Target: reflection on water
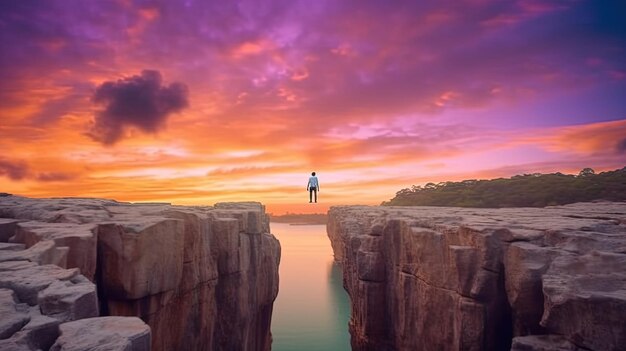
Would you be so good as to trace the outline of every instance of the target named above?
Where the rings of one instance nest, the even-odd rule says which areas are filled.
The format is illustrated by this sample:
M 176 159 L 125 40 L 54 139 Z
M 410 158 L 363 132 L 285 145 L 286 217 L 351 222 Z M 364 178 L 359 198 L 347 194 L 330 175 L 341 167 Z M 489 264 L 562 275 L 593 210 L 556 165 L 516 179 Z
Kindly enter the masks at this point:
M 333 262 L 332 250 L 324 225 L 293 226 L 281 223 L 271 223 L 271 231 L 280 241 L 282 248 L 281 252 L 279 293 L 274 305 L 272 320 L 272 331 L 273 339 L 272 350 L 277 351 L 350 350 L 348 323 L 350 310 L 348 297 L 342 286 L 341 268 Z

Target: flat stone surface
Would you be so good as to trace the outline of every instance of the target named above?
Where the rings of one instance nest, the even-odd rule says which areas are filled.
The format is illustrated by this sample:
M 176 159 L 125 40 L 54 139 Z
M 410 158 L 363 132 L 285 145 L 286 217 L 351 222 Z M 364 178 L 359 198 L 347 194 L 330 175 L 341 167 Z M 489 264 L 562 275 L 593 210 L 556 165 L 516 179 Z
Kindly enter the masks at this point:
M 14 291 L 19 301 L 32 305 L 36 305 L 38 301 L 38 294 L 53 283 L 59 281 L 71 281 L 80 275 L 76 269 L 67 270 L 54 265 L 38 265 L 37 263 L 26 261 L 7 261 L 5 262 L 0 262 L 0 288 L 6 288 Z
M 15 251 L 20 251 L 25 250 L 26 246 L 24 244 L 16 243 L 6 243 L 0 242 L 0 250 Z
M 9 261 L 28 261 L 40 264 L 51 264 L 63 267 L 66 267 L 68 248 L 66 247 L 60 247 L 55 244 L 54 241 L 48 240 L 44 240 L 38 242 L 24 250 L 0 250 L 0 262 Z
M 124 351 L 150 351 L 150 327 L 144 323 L 141 319 L 134 317 L 101 317 L 97 318 L 89 318 L 71 322 L 60 324 L 60 336 L 50 350 L 53 351 L 86 351 L 93 350 Z
M 67 259 L 65 265 L 66 268 L 79 268 L 81 273 L 88 278 L 93 281 L 96 267 L 97 247 L 97 226 L 92 223 L 83 224 L 65 223 L 51 223 L 35 221 L 26 221 L 18 223 L 15 236 L 12 241 L 22 243 L 29 247 L 37 244 L 42 241 L 53 241 L 57 247 L 67 247 Z

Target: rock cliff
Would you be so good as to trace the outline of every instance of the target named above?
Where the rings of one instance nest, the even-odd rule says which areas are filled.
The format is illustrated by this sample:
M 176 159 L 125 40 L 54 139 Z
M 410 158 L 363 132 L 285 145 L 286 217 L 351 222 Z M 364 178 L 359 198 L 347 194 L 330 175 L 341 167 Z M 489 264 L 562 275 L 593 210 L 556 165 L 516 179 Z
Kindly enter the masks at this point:
M 546 208 L 486 209 L 419 207 L 384 207 L 346 206 L 330 208 L 327 229 L 336 258 L 343 266 L 344 286 L 352 299 L 352 313 L 349 326 L 353 350 L 622 350 L 626 344 L 626 203 L 583 203 Z
M 269 350 L 271 345 L 270 325 L 273 303 L 278 291 L 279 243 L 269 231 L 269 220 L 260 203 L 223 203 L 210 207 L 188 207 L 165 204 L 128 204 L 109 200 L 76 198 L 37 199 L 9 196 L 0 198 L 0 307 L 0 349 L 84 350 L 99 344 L 114 350 Z M 25 337 L 36 332 L 46 336 Z

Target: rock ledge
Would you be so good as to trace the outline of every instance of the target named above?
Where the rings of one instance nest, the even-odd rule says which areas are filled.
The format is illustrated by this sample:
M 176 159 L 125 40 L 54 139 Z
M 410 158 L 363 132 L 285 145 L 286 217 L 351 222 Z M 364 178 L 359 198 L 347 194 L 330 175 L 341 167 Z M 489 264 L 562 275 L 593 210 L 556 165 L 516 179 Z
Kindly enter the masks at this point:
M 0 350 L 84 350 L 95 349 L 118 350 L 269 350 L 271 345 L 270 325 L 273 303 L 278 291 L 279 243 L 269 231 L 269 219 L 260 203 L 226 203 L 200 207 L 174 206 L 162 203 L 133 204 L 101 199 L 76 198 L 32 199 L 8 195 L 0 197 Z
M 351 297 L 353 313 L 349 324 L 353 350 L 621 350 L 626 343 L 626 203 L 599 202 L 545 208 L 479 209 L 427 207 L 386 207 L 344 206 L 331 208 L 327 228 L 336 259 L 343 267 L 345 287 Z

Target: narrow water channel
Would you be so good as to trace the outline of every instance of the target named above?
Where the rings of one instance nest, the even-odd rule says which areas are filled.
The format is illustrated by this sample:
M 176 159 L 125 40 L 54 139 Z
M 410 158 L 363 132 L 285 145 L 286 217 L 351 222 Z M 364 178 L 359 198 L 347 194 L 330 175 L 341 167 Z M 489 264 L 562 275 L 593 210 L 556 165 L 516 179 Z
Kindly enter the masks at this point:
M 341 269 L 333 260 L 332 250 L 324 225 L 292 225 L 281 223 L 271 223 L 271 231 L 281 242 L 281 259 L 279 273 L 279 293 L 274 305 L 272 320 L 273 351 L 325 351 L 330 350 L 337 351 L 350 350 L 348 323 L 350 308 L 348 297 L 342 286 L 342 276 Z

